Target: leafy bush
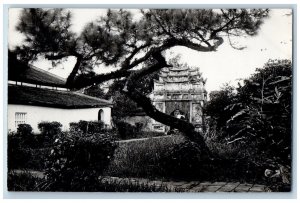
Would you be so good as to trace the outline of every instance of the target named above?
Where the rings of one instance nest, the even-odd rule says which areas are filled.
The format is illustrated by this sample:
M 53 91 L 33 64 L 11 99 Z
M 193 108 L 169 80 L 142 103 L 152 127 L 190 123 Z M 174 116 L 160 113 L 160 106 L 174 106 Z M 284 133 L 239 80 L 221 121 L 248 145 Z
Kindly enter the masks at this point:
M 39 148 L 31 149 L 29 148 L 25 150 L 29 153 L 30 153 L 30 155 L 31 159 L 27 161 L 26 165 L 26 169 L 42 171 L 44 171 L 46 167 L 46 160 L 51 150 L 48 146 L 47 148 Z
M 200 147 L 196 143 L 189 141 L 185 141 L 185 142 L 174 145 L 171 149 L 166 152 L 161 161 L 162 161 L 161 165 L 165 173 L 170 175 L 170 177 L 179 178 L 199 178 L 204 177 L 208 175 L 209 171 L 205 170 L 203 166 L 204 161 L 207 161 L 207 157 L 203 155 Z
M 256 158 L 258 158 L 256 148 L 256 143 L 249 143 L 247 144 L 239 142 L 228 144 L 226 140 L 222 141 L 214 138 L 208 138 L 206 141 L 209 148 L 214 158 L 210 163 L 205 163 L 208 164 L 203 166 L 207 167 L 210 172 L 210 176 L 212 179 L 216 179 L 216 181 L 233 181 L 262 183 L 265 184 L 264 169 L 270 164 L 267 160 L 262 164 L 257 164 Z
M 140 130 L 137 126 L 129 124 L 129 123 L 122 121 L 119 121 L 115 122 L 116 127 L 118 131 L 119 135 L 121 139 L 129 139 L 136 138 L 138 133 L 141 132 L 138 130 Z
M 210 129 L 217 132 L 212 134 L 217 134 L 220 141 L 225 140 L 229 146 L 236 143 L 242 148 L 247 148 L 249 152 L 249 160 L 259 165 L 263 165 L 267 162 L 271 162 L 290 166 L 291 162 L 291 115 L 292 105 L 291 101 L 292 87 L 292 63 L 288 60 L 271 60 L 265 64 L 263 68 L 257 69 L 255 73 L 243 81 L 244 84 L 238 87 L 234 95 L 231 90 L 230 94 L 215 94 L 218 96 L 212 98 L 206 109 L 206 113 L 210 116 L 212 121 L 211 126 L 216 126 L 216 128 L 211 127 Z M 229 101 L 230 104 L 222 102 L 223 101 Z M 250 149 L 249 145 L 254 145 Z M 219 106 L 220 111 L 216 110 Z
M 41 135 L 44 136 L 46 142 L 51 143 L 52 143 L 56 136 L 57 136 L 61 133 L 62 129 L 61 130 L 62 124 L 60 123 L 55 121 L 51 122 L 43 121 L 45 122 L 40 122 L 38 125 L 39 130 L 41 131 Z
M 258 183 L 265 184 L 266 182 L 264 175 L 265 167 L 267 163 L 263 166 L 258 166 L 253 162 L 249 161 L 248 157 L 241 155 L 246 152 L 246 150 L 242 151 L 239 145 L 232 149 L 225 145 L 218 143 L 207 145 L 209 146 L 218 147 L 218 149 L 213 149 L 214 154 L 210 157 L 203 156 L 201 152 L 202 152 L 198 145 L 189 141 L 183 142 L 175 145 L 164 154 L 161 159 L 160 166 L 165 177 L 168 177 L 172 179 L 192 180 L 207 181 L 219 181 L 224 182 L 229 181 L 234 181 L 252 183 Z
M 116 129 L 118 133 L 117 137 L 116 138 L 123 140 L 129 139 L 144 138 L 156 137 L 165 135 L 165 133 L 153 131 L 143 131 L 143 123 L 138 122 L 133 125 L 129 123 L 128 123 L 125 121 L 119 120 L 115 122 Z
M 32 130 L 33 130 L 31 126 L 28 124 L 19 124 L 17 130 L 17 134 L 19 134 L 21 136 L 28 136 L 32 135 Z
M 45 156 L 41 153 L 37 152 L 39 147 L 42 148 L 44 147 L 44 141 L 43 137 L 38 134 L 33 134 L 31 125 L 26 124 L 18 124 L 18 128 L 16 133 L 8 133 L 8 168 L 11 169 L 32 168 L 37 169 L 44 169 L 44 160 Z
M 80 133 L 65 133 L 56 139 L 53 147 L 47 161 L 47 165 L 46 174 L 48 182 L 48 187 L 56 191 L 92 191 L 97 187 L 98 181 L 98 177 L 108 165 L 110 161 L 113 157 L 116 146 L 112 139 L 109 135 L 101 134 L 96 133 L 92 135 L 88 134 L 84 135 Z
M 8 149 L 7 153 L 8 161 L 8 169 L 15 169 L 24 168 L 26 167 L 28 162 L 31 158 L 31 156 L 30 151 L 26 150 L 24 147 L 23 142 L 23 138 L 18 134 L 8 134 Z
M 47 148 L 43 148 L 43 146 L 39 146 L 42 148 L 37 148 L 38 143 L 36 137 L 40 135 L 32 135 L 33 139 L 30 139 L 35 141 L 35 143 L 32 143 L 28 144 L 29 139 L 24 139 L 24 137 L 23 137 L 16 133 L 17 134 L 9 134 L 8 137 L 8 149 L 7 153 L 8 163 L 8 169 L 25 169 L 44 170 L 45 168 L 45 163 L 46 155 L 49 151 L 49 149 Z
M 104 128 L 104 123 L 101 121 L 87 121 L 81 120 L 78 122 L 74 122 L 70 123 L 70 131 L 73 132 L 79 132 L 92 134 L 95 133 L 99 133 L 103 132 Z
M 19 124 L 17 130 L 16 136 L 19 136 L 20 138 L 20 144 L 22 147 L 23 148 L 34 148 L 38 146 L 39 144 L 39 137 L 35 134 L 33 134 L 32 130 L 33 130 L 31 126 L 28 124 Z

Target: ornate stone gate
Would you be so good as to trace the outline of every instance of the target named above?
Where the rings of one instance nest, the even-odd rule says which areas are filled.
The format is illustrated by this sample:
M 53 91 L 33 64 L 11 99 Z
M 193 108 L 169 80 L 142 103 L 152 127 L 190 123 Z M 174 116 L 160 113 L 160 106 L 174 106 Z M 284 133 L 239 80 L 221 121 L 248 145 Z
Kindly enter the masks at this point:
M 207 93 L 205 89 L 205 84 L 206 80 L 203 79 L 202 75 L 197 68 L 190 68 L 187 66 L 183 67 L 177 67 L 163 68 L 160 72 L 159 79 L 154 81 L 154 89 L 151 95 L 152 102 L 156 107 L 160 111 L 168 114 L 172 114 L 175 110 L 179 110 L 185 119 L 189 121 L 194 124 L 197 130 L 202 131 L 203 127 L 203 106 L 207 99 Z M 168 130 L 166 126 L 153 120 L 152 125 L 152 130 L 164 132 Z

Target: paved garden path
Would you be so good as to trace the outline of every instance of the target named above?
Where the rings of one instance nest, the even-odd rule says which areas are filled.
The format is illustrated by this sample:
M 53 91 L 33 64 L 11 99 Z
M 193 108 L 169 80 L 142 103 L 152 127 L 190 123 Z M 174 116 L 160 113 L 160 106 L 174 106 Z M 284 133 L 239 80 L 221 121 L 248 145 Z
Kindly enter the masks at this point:
M 211 182 L 189 181 L 153 181 L 148 179 L 138 178 L 123 178 L 107 176 L 105 177 L 101 177 L 99 178 L 101 182 L 111 184 L 120 184 L 118 185 L 127 184 L 132 184 L 144 186 L 152 186 L 160 188 L 161 187 L 167 188 L 171 192 L 272 192 L 269 188 L 264 185 L 233 182 Z M 26 171 L 20 170 L 14 170 L 15 173 L 19 173 L 28 172 L 37 177 L 42 178 L 44 177 L 44 173 L 40 171 L 36 171 L 30 170 Z
M 132 184 L 152 186 L 159 187 L 157 188 L 163 187 L 167 188 L 171 192 L 272 192 L 269 188 L 264 185 L 233 182 L 211 182 L 189 181 L 190 182 L 184 181 L 152 181 L 148 179 L 136 178 L 129 178 L 107 177 L 102 177 L 100 181 L 104 183 L 119 184 Z

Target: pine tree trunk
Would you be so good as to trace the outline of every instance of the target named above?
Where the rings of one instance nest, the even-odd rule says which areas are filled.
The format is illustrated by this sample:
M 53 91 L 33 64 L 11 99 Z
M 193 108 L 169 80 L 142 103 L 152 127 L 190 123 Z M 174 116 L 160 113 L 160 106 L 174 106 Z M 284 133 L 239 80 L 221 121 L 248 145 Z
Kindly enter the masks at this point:
M 209 150 L 204 140 L 203 135 L 199 132 L 195 131 L 195 127 L 191 123 L 164 113 L 156 109 L 149 98 L 145 95 L 138 91 L 135 87 L 136 87 L 135 82 L 142 77 L 145 73 L 145 69 L 131 74 L 128 78 L 125 86 L 123 91 L 128 97 L 134 101 L 140 106 L 141 106 L 147 115 L 157 121 L 163 124 L 171 127 L 177 129 L 183 133 L 185 137 L 192 141 L 196 143 L 200 146 L 202 150 L 202 154 L 209 156 L 210 154 Z M 148 68 L 155 70 L 162 68 L 159 66 L 165 66 L 165 64 L 157 64 Z M 148 75 L 148 70 L 146 72 Z

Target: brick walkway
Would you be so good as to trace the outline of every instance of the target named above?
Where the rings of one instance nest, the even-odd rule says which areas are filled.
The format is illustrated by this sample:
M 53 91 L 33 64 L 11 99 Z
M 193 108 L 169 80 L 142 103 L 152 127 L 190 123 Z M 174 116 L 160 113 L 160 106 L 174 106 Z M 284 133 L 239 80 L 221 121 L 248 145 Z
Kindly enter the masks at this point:
M 147 179 L 133 178 L 128 178 L 108 177 L 103 177 L 100 182 L 113 183 L 117 183 L 122 184 L 126 183 L 129 184 L 129 183 L 133 184 L 146 185 L 158 187 L 167 187 L 169 191 L 174 192 L 271 192 L 270 189 L 263 185 L 255 184 L 251 184 L 235 182 L 206 182 L 192 181 L 188 182 L 184 181 L 177 181 L 179 182 L 171 181 L 167 182 L 161 181 L 151 181 Z

